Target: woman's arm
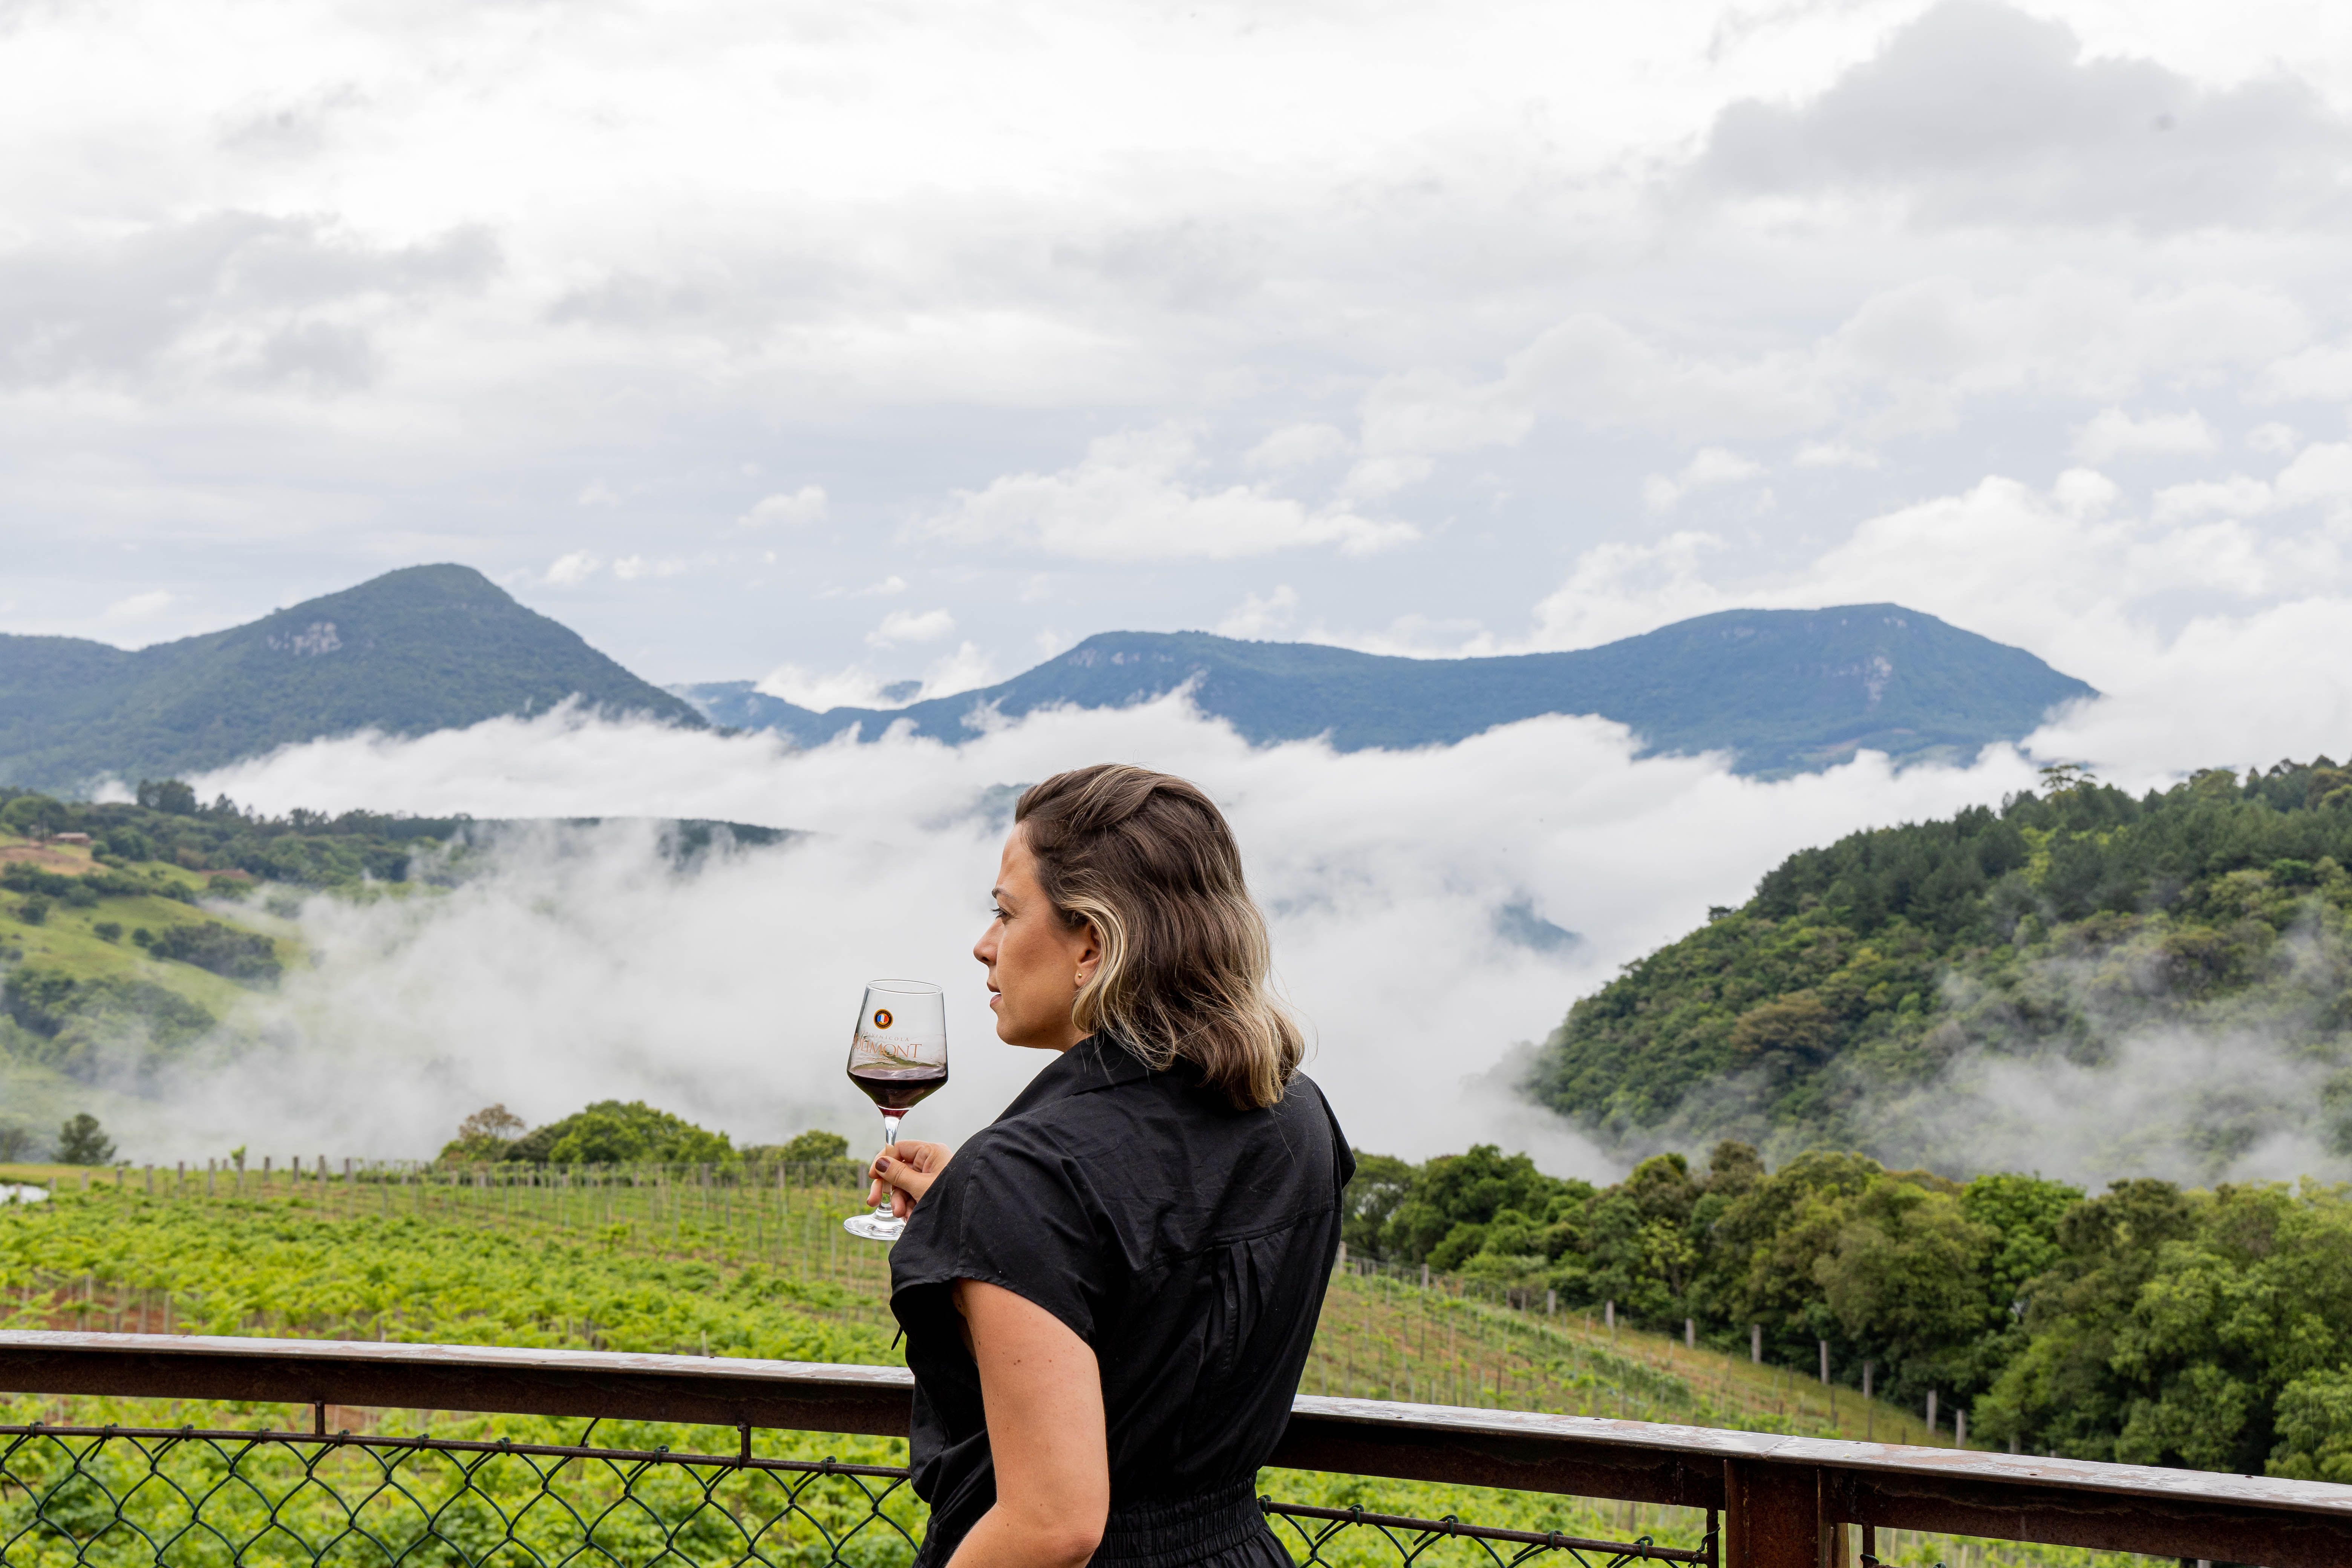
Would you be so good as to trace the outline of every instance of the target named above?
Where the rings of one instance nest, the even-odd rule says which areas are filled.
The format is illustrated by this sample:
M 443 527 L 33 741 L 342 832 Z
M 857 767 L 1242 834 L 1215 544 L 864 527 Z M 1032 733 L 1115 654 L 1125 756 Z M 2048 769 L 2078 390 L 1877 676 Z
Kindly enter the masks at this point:
M 953 1554 L 949 1568 L 1083 1568 L 1099 1546 L 1109 1503 L 1106 1430 L 1098 1364 L 1091 1348 L 1059 1319 L 1014 1292 L 972 1280 L 958 1280 L 953 1298 L 965 1321 L 980 1376 L 996 1485 L 996 1501 L 973 1527 Z

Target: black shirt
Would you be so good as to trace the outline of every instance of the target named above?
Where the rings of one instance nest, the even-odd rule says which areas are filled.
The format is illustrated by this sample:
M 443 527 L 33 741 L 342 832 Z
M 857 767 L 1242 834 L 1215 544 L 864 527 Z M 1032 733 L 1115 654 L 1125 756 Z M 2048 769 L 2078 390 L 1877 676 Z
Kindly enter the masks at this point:
M 1271 1110 L 1237 1111 L 1186 1067 L 1155 1073 L 1118 1043 L 1091 1036 L 1044 1068 L 997 1121 L 967 1142 L 921 1201 L 892 1251 L 893 1300 L 916 1381 L 911 1427 L 913 1489 L 931 1506 L 930 1525 L 918 1563 L 943 1565 L 996 1494 L 979 1379 L 950 1291 L 959 1278 L 1003 1286 L 1055 1315 L 1096 1352 L 1102 1379 L 1113 1510 L 1249 1483 L 1284 1434 L 1339 1241 L 1341 1189 L 1354 1170 L 1346 1142 L 1318 1089 L 1302 1074 Z

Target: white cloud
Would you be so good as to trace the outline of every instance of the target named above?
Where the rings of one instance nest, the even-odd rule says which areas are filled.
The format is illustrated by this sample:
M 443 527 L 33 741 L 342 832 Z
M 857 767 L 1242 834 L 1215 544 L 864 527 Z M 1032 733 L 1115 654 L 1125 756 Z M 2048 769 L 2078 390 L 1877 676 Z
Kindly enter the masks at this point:
M 1874 453 L 1841 442 L 1829 441 L 1808 443 L 1800 447 L 1791 461 L 1799 468 L 1843 468 L 1861 469 L 1875 469 L 1882 466 L 1881 459 Z
M 2276 482 L 2276 490 L 2283 502 L 2341 501 L 2352 498 L 2352 443 L 2318 443 L 2306 447 L 2281 472 Z
M 906 592 L 909 585 L 904 578 L 894 574 L 856 589 L 828 588 L 821 596 L 829 598 L 849 597 L 892 596 Z
M 1371 521 L 1344 509 L 1313 510 L 1300 502 L 1246 486 L 1190 488 L 1182 476 L 1198 464 L 1192 437 L 1171 426 L 1096 439 L 1080 463 L 1056 473 L 1005 475 L 979 491 L 960 491 L 951 506 L 928 521 L 929 535 L 969 545 L 1000 545 L 1090 561 L 1233 560 L 1309 546 L 1336 545 L 1345 555 L 1370 554 L 1418 538 L 1411 524 Z
M 624 581 L 630 581 L 644 577 L 670 577 L 683 574 L 691 570 L 690 563 L 677 558 L 650 560 L 641 555 L 631 554 L 615 560 L 612 567 L 614 577 Z
M 865 974 L 911 972 L 949 986 L 958 1081 L 920 1110 L 931 1135 L 957 1141 L 996 1113 L 1036 1064 L 994 1043 L 969 942 L 978 929 L 1001 828 L 976 806 L 992 787 L 1112 756 L 1197 778 L 1231 815 L 1273 926 L 1281 982 L 1320 1042 L 1309 1064 L 1357 1143 L 1419 1158 L 1490 1135 L 1496 1105 L 1477 1079 L 1627 959 L 1702 921 L 1707 904 L 1738 900 L 1781 855 L 1857 824 L 1939 814 L 2032 781 L 2022 761 L 1894 774 L 1875 761 L 1777 785 L 1735 779 L 1698 758 L 1633 763 L 1623 731 L 1591 720 L 1537 720 L 1449 749 L 1337 755 L 1313 742 L 1254 750 L 1178 697 L 1125 710 L 1043 713 L 988 729 L 957 749 L 903 738 L 797 752 L 765 737 L 722 737 L 594 721 L 575 711 L 400 742 L 372 737 L 310 745 L 196 782 L 268 809 L 355 804 L 484 816 L 697 816 L 811 830 L 789 850 L 714 862 L 696 879 L 672 882 L 642 831 L 620 824 L 570 845 L 526 845 L 495 874 L 420 909 L 314 901 L 304 931 L 319 960 L 265 1008 L 277 1038 L 234 1078 L 174 1089 L 173 1120 L 155 1143 L 284 1123 L 297 1106 L 330 1146 L 396 1154 L 432 1145 L 460 1115 L 497 1099 L 539 1121 L 603 1096 L 644 1097 L 750 1140 L 817 1122 L 871 1137 L 872 1110 L 839 1079 L 829 1020 Z M 1552 1118 L 1520 1110 L 1510 1124 L 1553 1168 L 1604 1174 L 1609 1166 Z M 1494 912 L 1526 904 L 1587 940 L 1566 956 L 1495 940 Z M 1430 1072 L 1429 1040 L 1449 1041 L 1442 1071 Z
M 1353 447 L 1347 436 L 1334 426 L 1319 423 L 1303 423 L 1283 426 L 1260 440 L 1244 457 L 1244 465 L 1254 471 L 1283 473 L 1320 465 L 1345 456 Z
M 866 635 L 866 640 L 870 646 L 880 648 L 937 641 L 952 635 L 955 629 L 955 617 L 943 608 L 926 611 L 894 611 L 886 616 L 880 624 Z
M 952 652 L 933 662 L 924 673 L 918 700 L 954 695 L 992 684 L 1000 678 L 993 658 L 973 642 L 964 641 Z
M 2268 510 L 2274 498 L 2271 485 L 2239 474 L 2223 480 L 2199 480 L 2166 487 L 2154 496 L 2151 517 L 2158 524 L 2168 524 L 2217 512 L 2242 518 Z
M 773 527 L 795 528 L 822 521 L 828 515 L 828 499 L 824 488 L 810 483 L 794 491 L 772 493 L 756 502 L 737 520 L 737 527 L 747 531 Z
M 1652 475 L 1643 481 L 1643 492 L 1645 504 L 1652 510 L 1667 510 L 1694 489 L 1729 483 L 1764 473 L 1762 466 L 1724 448 L 1710 447 L 1698 451 L 1679 473 L 1672 478 Z
M 575 499 L 575 504 L 583 508 L 613 508 L 620 505 L 623 498 L 617 490 L 598 479 L 584 486 Z
M 2268 422 L 2258 426 L 2248 431 L 2245 439 L 2247 447 L 2254 450 L 2270 454 L 2284 455 L 2294 452 L 2301 443 L 2299 435 L 2293 427 L 2283 423 Z
M 788 850 L 713 861 L 695 878 L 673 879 L 645 829 L 619 821 L 585 837 L 525 842 L 445 900 L 309 904 L 303 934 L 319 961 L 251 1005 L 268 1038 L 230 1073 L 171 1087 L 172 1107 L 135 1131 L 142 1147 L 212 1146 L 299 1120 L 335 1147 L 396 1156 L 432 1147 L 467 1110 L 496 1099 L 539 1121 L 604 1095 L 649 1099 L 751 1140 L 816 1123 L 870 1137 L 871 1110 L 841 1082 L 825 1042 L 859 975 L 914 972 L 949 985 L 958 1084 L 921 1110 L 931 1134 L 954 1142 L 992 1116 L 1035 1064 L 994 1044 L 969 946 L 998 845 L 987 792 L 1108 756 L 1196 778 L 1231 815 L 1272 926 L 1282 982 L 1320 1042 L 1310 1064 L 1357 1144 L 1420 1158 L 1490 1136 L 1499 1109 L 1483 1078 L 1624 963 L 1701 923 L 1708 904 L 1738 902 L 1782 856 L 1865 826 L 1933 817 L 2033 784 L 2032 759 L 1997 748 L 1970 768 L 1889 769 L 1879 758 L 1773 784 L 1733 777 L 1707 758 L 1631 759 L 1632 738 L 1601 721 L 1554 718 L 1506 726 L 1454 747 L 1336 754 L 1314 742 L 1252 749 L 1178 695 L 1127 710 L 1046 712 L 987 727 L 959 748 L 900 737 L 796 752 L 772 740 L 601 721 L 575 710 L 404 741 L 365 735 L 289 749 L 194 782 L 266 809 L 374 807 L 490 817 L 689 816 L 808 829 Z M 2130 681 L 2033 738 L 2038 757 L 2091 760 L 2103 775 L 2134 790 L 2207 763 L 2251 764 L 2335 747 L 2352 722 L 2352 675 L 2307 656 L 2352 640 L 2352 598 L 2196 622 L 2137 651 Z M 2069 1089 L 2152 1134 L 2215 1075 L 2191 1074 L 2168 1095 L 2144 1093 L 2151 1062 L 2127 1052 L 2131 1081 L 2095 1075 Z M 1508 1131 L 1558 1171 L 1611 1169 L 1557 1121 L 1518 1107 Z M 1496 942 L 1494 910 L 1528 904 L 1586 941 L 1565 956 Z M 2047 502 L 1971 495 L 1951 515 L 1986 523 L 1985 507 Z M 2011 1154 L 1938 1151 L 1955 1170 Z M 1444 1071 L 1431 1074 L 1430 1039 L 1449 1041 Z
M 151 618 L 163 611 L 174 602 L 176 596 L 168 591 L 152 590 L 125 597 L 108 605 L 103 614 L 103 620 L 114 623 L 134 622 Z
M 558 557 L 549 567 L 541 579 L 547 585 L 562 587 L 576 586 L 584 582 L 600 569 L 602 563 L 598 556 L 587 551 L 575 551 Z
M 2103 463 L 2121 455 L 2160 454 L 2191 455 L 2213 452 L 2219 440 L 2211 426 L 2198 412 L 2135 419 L 2120 408 L 2111 407 L 2101 412 L 2078 432 L 2071 450 L 2076 458 L 2086 463 Z
M 1220 636 L 1245 639 L 1262 639 L 1288 627 L 1294 619 L 1299 601 L 1296 591 L 1286 584 L 1278 584 L 1266 595 L 1248 594 L 1238 606 L 1218 623 L 1215 629 Z

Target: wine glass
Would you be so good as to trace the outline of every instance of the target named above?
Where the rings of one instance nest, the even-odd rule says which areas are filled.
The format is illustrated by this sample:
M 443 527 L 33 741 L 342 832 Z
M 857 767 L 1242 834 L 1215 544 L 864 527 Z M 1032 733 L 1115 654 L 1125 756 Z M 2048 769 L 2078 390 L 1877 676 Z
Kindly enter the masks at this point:
M 887 1145 L 896 1142 L 902 1114 L 948 1081 L 948 1067 L 943 993 L 940 986 L 917 980 L 876 980 L 866 986 L 848 1058 L 847 1076 L 882 1110 Z M 906 1228 L 887 1197 L 873 1212 L 846 1218 L 844 1228 L 860 1237 L 887 1242 L 895 1240 Z

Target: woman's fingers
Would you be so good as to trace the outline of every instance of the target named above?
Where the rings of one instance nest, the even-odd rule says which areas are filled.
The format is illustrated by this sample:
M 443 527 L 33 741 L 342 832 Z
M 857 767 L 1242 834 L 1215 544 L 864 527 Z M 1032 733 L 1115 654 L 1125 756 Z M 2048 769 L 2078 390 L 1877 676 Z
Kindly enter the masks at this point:
M 873 1180 L 868 1201 L 879 1204 L 887 1189 L 895 1213 L 902 1217 L 910 1213 L 953 1155 L 946 1145 L 916 1141 L 902 1141 L 884 1149 L 869 1168 Z

